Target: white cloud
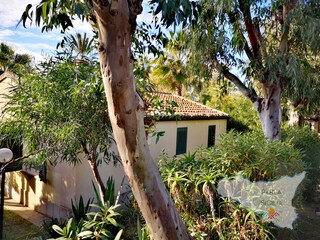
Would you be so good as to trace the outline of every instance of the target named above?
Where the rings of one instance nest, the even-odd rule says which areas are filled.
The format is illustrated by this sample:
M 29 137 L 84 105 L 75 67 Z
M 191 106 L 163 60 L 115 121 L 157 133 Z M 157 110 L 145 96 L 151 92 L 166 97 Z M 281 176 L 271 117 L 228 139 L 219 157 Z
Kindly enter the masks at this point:
M 24 46 L 27 44 L 21 44 L 13 42 L 8 41 L 7 44 L 13 48 L 16 53 L 23 54 L 27 54 L 33 57 L 36 63 L 44 60 L 46 57 L 44 51 L 41 55 L 40 53 L 35 51 L 31 51 L 27 46 Z M 37 48 L 37 45 L 35 45 L 34 48 Z M 40 47 L 39 45 L 38 47 Z
M 42 51 L 53 51 L 55 50 L 55 46 L 50 45 L 45 43 L 20 43 L 19 46 L 22 46 L 24 48 L 31 50 L 31 51 L 34 50 L 34 52 L 39 52 L 39 50 Z
M 52 54 L 56 46 L 62 39 L 64 35 L 60 33 L 61 29 L 54 29 L 53 31 L 41 33 L 41 28 L 34 25 L 28 26 L 26 30 L 20 24 L 16 29 L 15 27 L 19 20 L 26 6 L 30 3 L 34 5 L 38 4 L 41 0 L 0 0 L 1 4 L 0 15 L 0 41 L 13 44 L 19 51 L 33 55 L 37 59 L 43 59 L 43 51 L 52 55 Z M 85 21 L 83 22 L 76 17 L 73 23 L 74 27 L 67 31 L 67 34 L 83 33 L 86 32 L 88 37 L 92 37 L 93 35 L 92 29 L 89 23 Z M 151 23 L 152 15 L 148 12 L 150 9 L 149 4 L 144 0 L 143 5 L 144 10 L 142 14 L 138 16 L 138 21 L 141 22 Z
M 142 4 L 143 10 L 141 14 L 137 16 L 137 21 L 138 23 L 143 22 L 148 23 L 146 24 L 151 24 L 153 16 L 152 17 L 152 13 L 149 13 L 150 9 L 149 3 L 148 5 L 145 1 Z
M 73 26 L 75 26 L 68 31 L 72 34 L 77 33 L 87 33 L 87 37 L 88 36 L 92 37 L 93 35 L 92 27 L 91 26 L 87 21 L 83 21 L 83 22 L 78 18 L 73 21 Z
M 0 17 L 0 27 L 2 28 L 6 28 L 14 26 L 17 24 L 22 14 L 26 7 L 28 3 L 34 4 L 39 3 L 39 0 L 1 0 Z
M 13 36 L 14 35 L 14 31 L 7 29 L 1 29 L 0 32 L 1 30 L 0 40 L 4 41 L 5 40 L 9 37 Z

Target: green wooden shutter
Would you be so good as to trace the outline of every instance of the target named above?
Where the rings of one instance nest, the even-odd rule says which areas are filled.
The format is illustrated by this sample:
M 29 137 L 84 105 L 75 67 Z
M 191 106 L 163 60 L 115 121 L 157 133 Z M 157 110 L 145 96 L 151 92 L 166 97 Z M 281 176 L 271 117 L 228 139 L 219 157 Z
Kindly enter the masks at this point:
M 177 128 L 177 134 L 176 151 L 176 155 L 186 153 L 187 147 L 187 127 L 182 127 L 184 128 Z
M 215 137 L 216 129 L 216 125 L 210 125 L 208 128 L 208 147 L 214 146 L 215 144 Z

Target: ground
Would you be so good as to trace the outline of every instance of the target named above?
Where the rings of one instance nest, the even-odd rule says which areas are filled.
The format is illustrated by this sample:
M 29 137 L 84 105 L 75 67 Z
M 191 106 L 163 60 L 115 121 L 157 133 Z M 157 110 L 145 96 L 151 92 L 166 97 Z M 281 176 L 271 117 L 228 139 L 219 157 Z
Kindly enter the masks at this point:
M 316 215 L 315 210 L 316 208 L 320 206 L 320 204 L 312 203 L 306 203 L 304 207 L 296 210 L 299 216 L 299 217 L 294 224 L 294 230 L 282 229 L 278 234 L 276 238 L 278 240 L 318 240 L 320 239 L 320 216 Z
M 11 211 L 5 210 L 4 213 L 4 240 L 13 240 L 42 239 L 47 239 L 45 236 L 45 232 L 40 228 L 34 225 L 28 221 L 24 219 L 17 214 Z

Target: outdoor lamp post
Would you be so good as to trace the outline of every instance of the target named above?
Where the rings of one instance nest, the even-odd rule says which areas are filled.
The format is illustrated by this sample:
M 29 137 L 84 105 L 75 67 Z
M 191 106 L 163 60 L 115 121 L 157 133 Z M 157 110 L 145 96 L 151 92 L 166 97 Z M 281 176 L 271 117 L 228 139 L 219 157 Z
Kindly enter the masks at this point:
M 13 153 L 10 149 L 6 148 L 0 148 L 0 163 L 4 163 L 11 160 L 13 157 Z
M 3 239 L 3 226 L 4 208 L 4 198 L 5 180 L 5 169 L 2 169 L 2 174 L 1 172 L 2 177 L 1 182 L 1 200 L 0 219 L 0 239 Z M 13 157 L 13 153 L 10 149 L 6 148 L 0 148 L 0 162 L 1 166 L 12 159 Z

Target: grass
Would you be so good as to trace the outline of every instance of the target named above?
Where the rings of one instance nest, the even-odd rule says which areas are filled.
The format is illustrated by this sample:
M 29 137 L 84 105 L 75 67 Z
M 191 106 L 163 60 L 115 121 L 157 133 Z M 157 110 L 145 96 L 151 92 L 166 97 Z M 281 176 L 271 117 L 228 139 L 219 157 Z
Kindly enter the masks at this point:
M 24 219 L 15 213 L 11 211 L 5 210 L 4 213 L 4 240 L 13 240 L 42 239 L 47 239 L 46 236 L 47 236 L 45 232 L 40 228 L 34 225 L 28 221 Z

